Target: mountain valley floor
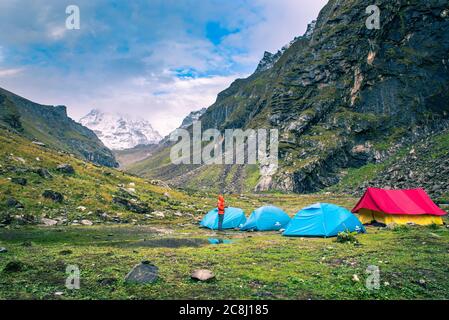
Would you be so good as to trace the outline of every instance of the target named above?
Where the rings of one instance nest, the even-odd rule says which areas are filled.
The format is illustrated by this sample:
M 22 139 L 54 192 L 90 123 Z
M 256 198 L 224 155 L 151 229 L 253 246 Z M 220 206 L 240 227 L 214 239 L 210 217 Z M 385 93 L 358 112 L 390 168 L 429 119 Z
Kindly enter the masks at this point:
M 445 226 L 405 226 L 392 228 L 368 227 L 367 233 L 356 236 L 360 244 L 338 243 L 335 238 L 293 238 L 283 237 L 277 232 L 248 232 L 230 231 L 218 232 L 198 228 L 199 216 L 155 221 L 149 225 L 129 224 L 109 224 L 89 226 L 56 226 L 52 227 L 30 226 L 13 227 L 0 229 L 0 247 L 6 248 L 8 252 L 0 253 L 0 299 L 313 299 L 447 299 L 449 295 L 449 229 Z M 336 202 L 349 208 L 355 203 L 355 199 L 328 195 L 312 196 L 284 195 L 263 195 L 263 199 L 271 203 L 289 205 L 291 215 L 293 208 L 315 201 Z M 131 268 L 143 261 L 148 261 L 159 268 L 158 280 L 151 284 L 127 284 L 124 279 Z M 80 268 L 80 290 L 66 290 L 66 268 L 70 264 Z M 380 268 L 380 289 L 369 290 L 366 285 L 370 275 L 366 271 L 374 265 Z M 215 275 L 215 279 L 207 282 L 195 282 L 189 277 L 194 269 L 210 269 Z M 242 206 L 247 206 L 260 201 L 261 196 L 248 195 Z M 209 243 L 210 238 L 226 239 L 225 244 L 214 245 Z

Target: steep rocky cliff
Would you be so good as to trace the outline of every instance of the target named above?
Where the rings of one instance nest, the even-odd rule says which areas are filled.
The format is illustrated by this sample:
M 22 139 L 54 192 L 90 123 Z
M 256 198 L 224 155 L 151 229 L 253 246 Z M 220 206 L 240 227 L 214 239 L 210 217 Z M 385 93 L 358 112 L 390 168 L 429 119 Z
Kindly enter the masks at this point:
M 446 130 L 449 113 L 449 3 L 442 0 L 376 0 L 381 13 L 380 29 L 368 29 L 365 24 L 369 15 L 366 10 L 373 2 L 365 0 L 331 0 L 321 11 L 313 30 L 295 40 L 274 65 L 245 79 L 238 79 L 227 89 L 219 94 L 216 101 L 201 118 L 204 128 L 279 128 L 281 137 L 279 150 L 280 168 L 275 174 L 264 175 L 251 169 L 247 175 L 234 168 L 210 166 L 185 166 L 179 169 L 164 161 L 156 165 L 151 158 L 139 164 L 135 172 L 144 175 L 164 177 L 177 184 L 187 183 L 201 185 L 200 176 L 220 177 L 215 181 L 230 192 L 240 192 L 242 185 L 249 185 L 259 191 L 276 190 L 304 193 L 319 191 L 339 184 L 351 170 L 384 163 L 403 150 Z M 246 181 L 228 188 L 225 181 L 237 181 L 241 179 Z M 445 155 L 440 154 L 433 161 L 444 161 Z M 160 156 L 168 153 L 161 147 Z M 447 193 L 448 185 L 440 186 Z M 357 181 L 362 185 L 369 181 Z
M 106 148 L 93 131 L 77 123 L 67 116 L 66 106 L 47 106 L 38 104 L 16 95 L 10 92 L 0 88 L 0 125 L 21 134 L 29 139 L 33 140 L 37 143 L 42 144 L 55 149 L 74 154 L 82 158 L 101 165 L 112 167 L 118 166 L 113 154 L 110 150 Z

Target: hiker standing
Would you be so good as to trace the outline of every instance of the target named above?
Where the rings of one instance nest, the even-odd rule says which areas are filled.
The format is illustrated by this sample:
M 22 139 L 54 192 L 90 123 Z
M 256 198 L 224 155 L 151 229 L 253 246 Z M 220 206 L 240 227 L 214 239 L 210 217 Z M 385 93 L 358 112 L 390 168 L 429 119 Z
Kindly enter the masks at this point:
M 217 206 L 218 210 L 218 230 L 223 230 L 223 223 L 225 211 L 225 201 L 223 196 L 219 194 Z

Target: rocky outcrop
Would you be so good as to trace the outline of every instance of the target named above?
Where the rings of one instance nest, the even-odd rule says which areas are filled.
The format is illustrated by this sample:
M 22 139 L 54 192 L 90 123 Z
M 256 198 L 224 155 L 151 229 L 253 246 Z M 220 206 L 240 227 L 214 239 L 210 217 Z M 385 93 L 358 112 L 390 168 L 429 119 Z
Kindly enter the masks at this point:
M 73 167 L 69 164 L 61 164 L 57 166 L 56 170 L 61 173 L 70 175 L 75 174 L 75 171 Z
M 358 196 L 363 194 L 368 186 L 373 187 L 397 189 L 402 189 L 423 188 L 429 193 L 432 198 L 439 202 L 449 202 L 449 130 L 446 130 L 438 134 L 431 132 L 421 139 L 417 143 L 409 144 L 404 147 L 400 151 L 400 156 L 389 158 L 384 163 L 380 163 L 381 168 L 374 178 L 367 181 L 363 181 L 356 189 L 348 188 L 344 191 L 351 193 Z
M 116 193 L 113 198 L 113 203 L 123 207 L 127 210 L 135 213 L 142 214 L 150 213 L 152 211 L 147 204 L 141 201 L 136 195 L 129 191 L 122 188 L 120 188 Z

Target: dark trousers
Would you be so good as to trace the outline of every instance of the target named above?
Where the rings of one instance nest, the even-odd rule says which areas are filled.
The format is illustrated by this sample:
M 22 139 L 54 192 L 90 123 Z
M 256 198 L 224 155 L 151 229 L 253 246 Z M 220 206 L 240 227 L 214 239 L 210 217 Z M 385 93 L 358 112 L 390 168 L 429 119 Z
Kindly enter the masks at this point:
M 224 214 L 219 214 L 218 217 L 218 230 L 221 230 L 219 231 L 223 230 L 223 226 Z

